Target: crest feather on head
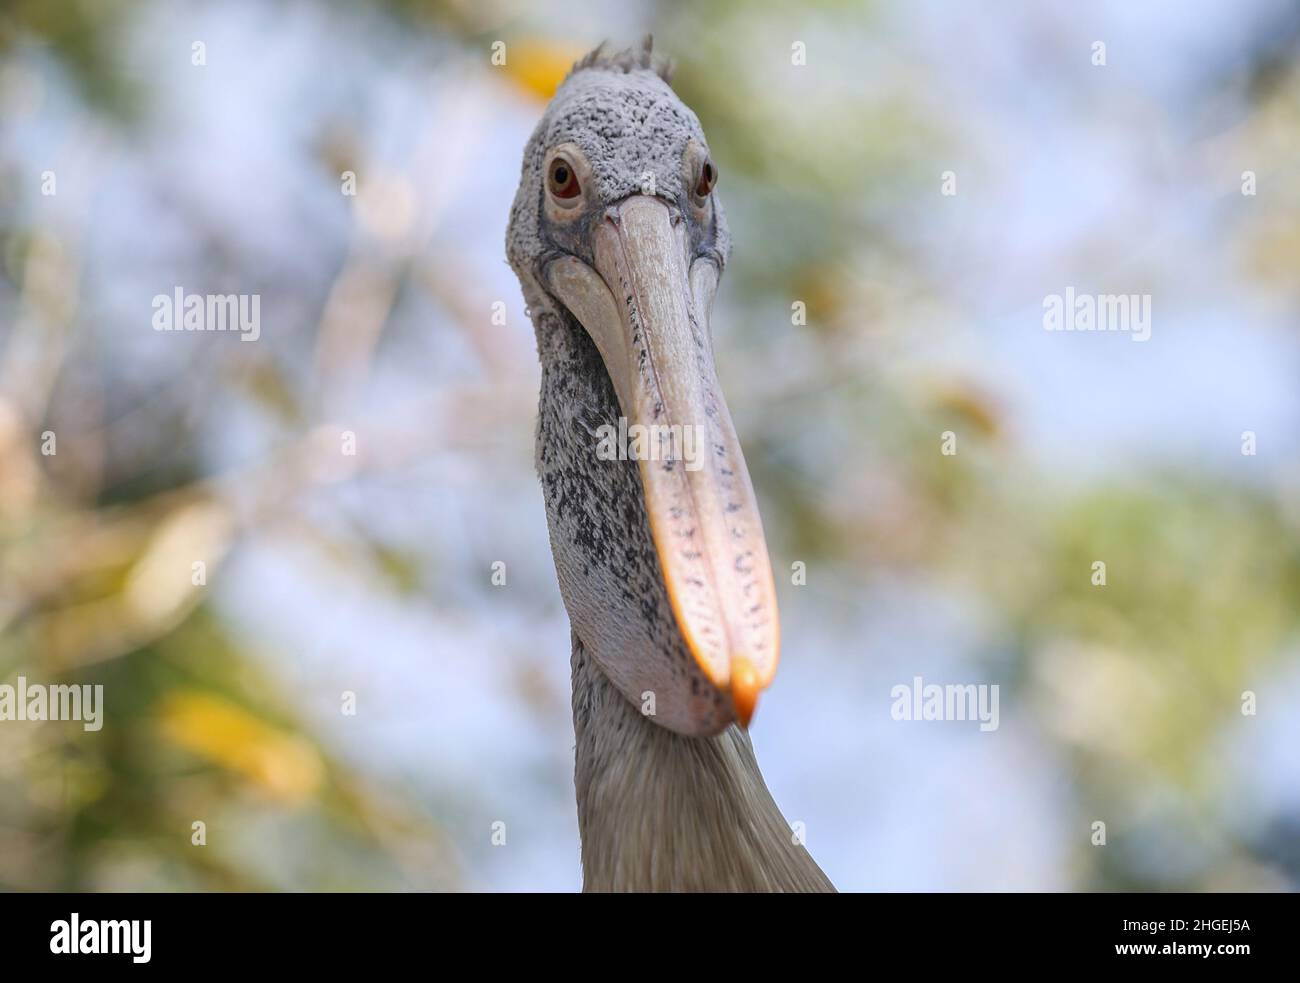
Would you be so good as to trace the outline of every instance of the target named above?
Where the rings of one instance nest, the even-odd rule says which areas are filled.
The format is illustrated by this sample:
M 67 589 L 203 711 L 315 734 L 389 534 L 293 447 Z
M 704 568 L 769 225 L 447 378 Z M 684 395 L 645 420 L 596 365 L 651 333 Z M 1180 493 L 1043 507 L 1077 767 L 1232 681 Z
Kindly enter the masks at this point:
M 602 41 L 596 48 L 574 63 L 565 80 L 580 71 L 587 69 L 595 69 L 627 73 L 637 70 L 649 70 L 654 72 L 666 83 L 671 84 L 671 77 L 674 67 L 671 60 L 655 55 L 652 50 L 653 36 L 647 33 L 640 48 L 627 48 L 620 51 L 612 51 L 607 48 L 608 42 Z

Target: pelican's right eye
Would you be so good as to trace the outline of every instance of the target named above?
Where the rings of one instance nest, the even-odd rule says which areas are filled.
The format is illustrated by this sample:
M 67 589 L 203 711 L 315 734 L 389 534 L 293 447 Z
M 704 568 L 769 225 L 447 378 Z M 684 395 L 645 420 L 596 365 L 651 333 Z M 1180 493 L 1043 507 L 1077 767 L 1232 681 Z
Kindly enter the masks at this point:
M 558 199 L 569 200 L 577 198 L 581 192 L 580 186 L 574 168 L 571 163 L 562 157 L 557 157 L 551 163 L 548 176 L 548 184 L 551 194 Z

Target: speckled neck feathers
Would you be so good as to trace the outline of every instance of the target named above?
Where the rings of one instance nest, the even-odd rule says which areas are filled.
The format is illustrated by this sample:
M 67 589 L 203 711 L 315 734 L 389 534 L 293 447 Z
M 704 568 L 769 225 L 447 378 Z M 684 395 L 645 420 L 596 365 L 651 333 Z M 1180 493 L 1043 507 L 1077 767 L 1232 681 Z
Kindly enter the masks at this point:
M 591 646 L 634 644 L 637 634 L 654 641 L 654 656 L 674 670 L 699 672 L 683 653 L 648 530 L 642 489 L 634 462 L 591 462 L 590 447 L 595 428 L 618 417 L 617 403 L 595 347 L 574 321 L 548 316 L 537 321 L 543 372 L 536 455 L 560 585 L 574 628 L 572 663 L 576 782 L 585 890 L 826 891 L 834 888 L 791 831 L 765 786 L 747 735 L 733 724 L 716 737 L 686 738 L 655 724 L 611 685 L 591 657 Z M 710 702 L 720 700 L 700 679 L 697 691 Z M 622 609 L 622 615 L 607 616 L 610 604 Z

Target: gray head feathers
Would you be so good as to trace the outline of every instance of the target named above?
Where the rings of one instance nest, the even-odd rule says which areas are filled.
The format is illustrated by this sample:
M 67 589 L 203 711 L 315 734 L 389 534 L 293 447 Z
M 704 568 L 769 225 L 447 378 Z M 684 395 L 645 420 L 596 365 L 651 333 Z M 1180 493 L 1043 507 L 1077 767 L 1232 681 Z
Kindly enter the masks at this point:
M 684 154 L 690 141 L 708 148 L 699 120 L 668 85 L 668 62 L 653 55 L 649 37 L 640 48 L 610 53 L 603 44 L 577 62 L 542 115 L 524 152 L 520 180 L 507 231 L 507 256 L 521 283 L 526 301 L 534 311 L 550 304 L 537 279 L 537 261 L 556 250 L 542 216 L 545 151 L 560 144 L 572 143 L 580 147 L 592 170 L 589 195 L 594 215 L 596 204 L 611 203 L 642 190 L 651 179 L 659 197 L 682 202 L 689 190 L 683 171 Z M 711 246 L 720 267 L 724 266 L 729 252 L 730 239 L 721 203 L 715 194 Z
M 597 47 L 575 63 L 565 80 L 578 72 L 587 69 L 595 69 L 627 73 L 637 70 L 647 70 L 655 72 L 665 83 L 670 83 L 674 66 L 670 60 L 653 54 L 653 35 L 646 34 L 640 49 L 628 48 L 621 51 L 607 51 L 608 42 L 602 41 Z

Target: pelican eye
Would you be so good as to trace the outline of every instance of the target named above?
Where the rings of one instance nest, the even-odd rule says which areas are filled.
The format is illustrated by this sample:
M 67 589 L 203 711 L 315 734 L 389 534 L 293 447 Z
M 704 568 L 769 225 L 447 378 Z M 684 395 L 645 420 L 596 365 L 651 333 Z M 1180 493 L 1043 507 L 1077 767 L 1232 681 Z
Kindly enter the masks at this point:
M 572 164 L 563 158 L 556 158 L 550 165 L 548 177 L 548 184 L 551 194 L 558 199 L 569 200 L 579 197 L 581 189 Z
M 717 183 L 717 171 L 710 159 L 706 158 L 701 167 L 697 184 L 694 192 L 697 198 L 703 199 L 709 195 Z

